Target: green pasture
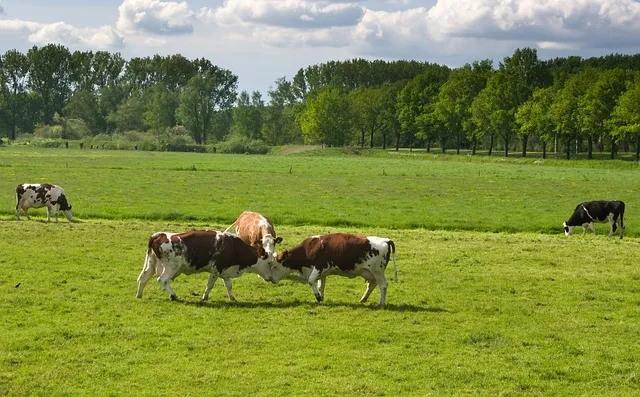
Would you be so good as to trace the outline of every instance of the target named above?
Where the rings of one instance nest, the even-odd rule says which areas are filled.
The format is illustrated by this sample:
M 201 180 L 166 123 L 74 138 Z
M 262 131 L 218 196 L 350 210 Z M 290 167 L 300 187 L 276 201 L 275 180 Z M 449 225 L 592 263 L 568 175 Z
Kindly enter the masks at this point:
M 0 148 L 0 341 L 0 395 L 154 395 L 279 396 L 288 395 L 411 396 L 483 395 L 488 396 L 637 396 L 640 392 L 640 228 L 636 227 L 639 191 L 638 164 L 626 161 L 570 161 L 323 149 L 307 151 L 282 148 L 267 156 L 19 148 Z M 135 299 L 137 277 L 143 264 L 148 238 L 153 232 L 207 228 L 224 229 L 246 208 L 270 215 L 283 242 L 281 249 L 292 247 L 309 235 L 341 231 L 392 238 L 396 242 L 399 283 L 389 283 L 386 308 L 378 308 L 379 290 L 374 291 L 367 304 L 357 303 L 365 288 L 364 280 L 329 277 L 324 302 L 316 303 L 309 285 L 290 279 L 273 286 L 252 273 L 233 280 L 237 305 L 228 301 L 223 283 L 218 281 L 207 304 L 198 302 L 208 279 L 205 274 L 178 277 L 172 284 L 180 300 L 172 302 L 156 281 L 149 282 L 141 300 Z M 606 238 L 607 225 L 595 225 L 599 235 L 564 237 L 560 226 L 580 201 L 617 198 L 627 203 L 625 239 Z M 24 182 L 49 182 L 63 185 L 79 223 L 46 223 L 44 209 L 32 210 L 32 221 L 15 222 L 15 185 Z
M 214 287 L 209 304 L 198 303 L 207 278 L 204 274 L 179 277 L 172 283 L 180 300 L 173 303 L 157 283 L 150 282 L 141 301 L 135 298 L 136 279 L 142 267 L 147 237 L 154 231 L 199 228 L 201 224 L 128 221 L 86 221 L 78 224 L 0 221 L 0 238 L 5 242 L 0 257 L 0 304 L 2 340 L 0 347 L 0 395 L 265 395 L 381 395 L 392 396 L 495 395 L 636 396 L 640 388 L 640 269 L 640 246 L 637 239 L 571 238 L 555 235 L 435 231 L 420 229 L 393 230 L 381 228 L 279 227 L 279 231 L 290 246 L 310 234 L 339 230 L 386 236 L 396 240 L 400 282 L 389 284 L 387 308 L 377 307 L 378 290 L 367 304 L 357 303 L 366 286 L 361 279 L 328 278 L 325 301 L 317 304 L 308 285 L 286 279 L 274 286 L 251 273 L 234 280 L 234 292 L 240 303 L 229 303 L 221 281 Z
M 132 219 L 170 221 L 198 221 L 209 223 L 229 224 L 243 211 L 248 209 L 265 213 L 278 225 L 306 225 L 405 228 L 453 230 L 560 233 L 562 221 L 566 221 L 578 203 L 589 200 L 623 200 L 627 203 L 628 236 L 640 236 L 640 228 L 634 228 L 634 218 L 640 206 L 640 174 L 637 163 L 625 161 L 566 161 L 479 156 L 431 155 L 420 153 L 374 151 L 372 156 L 344 155 L 344 150 L 313 151 L 287 155 L 262 156 L 65 149 L 38 149 L 11 147 L 0 149 L 0 217 L 11 218 L 15 208 L 15 186 L 19 183 L 51 182 L 63 186 L 78 219 Z M 599 225 L 598 232 L 607 232 L 607 226 Z M 43 217 L 45 210 L 33 211 Z

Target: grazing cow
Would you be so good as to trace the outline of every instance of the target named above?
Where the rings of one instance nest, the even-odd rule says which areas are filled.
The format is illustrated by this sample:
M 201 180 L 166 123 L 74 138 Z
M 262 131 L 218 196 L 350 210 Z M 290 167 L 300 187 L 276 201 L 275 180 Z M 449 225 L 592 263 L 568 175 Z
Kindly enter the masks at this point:
M 274 255 L 275 249 L 275 245 L 282 242 L 282 237 L 277 237 L 272 223 L 267 217 L 259 213 L 248 211 L 244 211 L 236 220 L 233 224 L 228 227 L 225 231 L 227 231 L 235 225 L 236 234 L 246 243 L 256 248 L 262 246 L 270 256 Z
M 137 298 L 141 298 L 145 285 L 154 274 L 159 274 L 158 281 L 170 295 L 171 300 L 176 300 L 176 295 L 170 285 L 170 281 L 182 273 L 187 275 L 200 272 L 210 272 L 208 283 L 202 298 L 203 302 L 208 300 L 210 291 L 218 277 L 223 278 L 230 301 L 237 301 L 232 293 L 232 278 L 238 277 L 245 272 L 257 273 L 267 281 L 271 281 L 271 273 L 270 262 L 266 253 L 262 247 L 256 249 L 243 242 L 240 238 L 232 234 L 223 232 L 206 230 L 208 231 L 191 231 L 177 234 L 173 233 L 159 232 L 152 235 L 149 240 L 144 266 L 138 278 L 138 287 Z
M 576 226 L 583 225 L 583 235 L 585 235 L 589 226 L 595 235 L 595 231 L 594 222 L 605 222 L 608 220 L 610 224 L 610 232 L 607 237 L 611 237 L 614 232 L 619 229 L 620 238 L 622 240 L 625 228 L 623 219 L 624 215 L 625 205 L 623 201 L 592 201 L 578 204 L 575 209 L 569 220 L 563 223 L 565 234 L 568 237 L 572 235 Z
M 30 220 L 28 212 L 28 208 L 37 208 L 46 207 L 47 213 L 47 221 L 50 222 L 50 213 L 53 212 L 56 222 L 58 222 L 58 211 L 61 210 L 65 216 L 70 222 L 74 222 L 72 214 L 72 208 L 69 204 L 63 190 L 60 186 L 49 184 L 19 184 L 16 188 L 16 198 L 17 202 L 16 209 L 16 215 L 18 222 L 20 219 L 20 211 L 24 211 L 25 216 Z
M 387 280 L 385 276 L 385 270 L 391 255 L 394 263 L 394 279 L 397 283 L 397 272 L 395 256 L 395 244 L 391 239 L 371 236 L 367 237 L 341 233 L 309 237 L 292 249 L 283 251 L 278 255 L 276 264 L 272 271 L 273 282 L 277 282 L 292 271 L 298 272 L 304 279 L 308 281 L 317 300 L 321 302 L 324 298 L 325 277 L 333 274 L 345 276 L 351 278 L 361 275 L 367 282 L 367 289 L 359 302 L 366 302 L 376 285 L 380 286 L 380 305 L 386 304 Z

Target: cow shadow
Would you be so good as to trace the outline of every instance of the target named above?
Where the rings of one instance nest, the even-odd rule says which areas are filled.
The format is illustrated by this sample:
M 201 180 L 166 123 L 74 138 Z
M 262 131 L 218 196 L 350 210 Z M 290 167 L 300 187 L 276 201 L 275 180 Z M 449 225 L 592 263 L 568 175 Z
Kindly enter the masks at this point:
M 299 307 L 307 309 L 316 309 L 321 307 L 340 308 L 346 308 L 356 310 L 363 310 L 403 312 L 430 312 L 434 313 L 449 312 L 446 308 L 425 305 L 405 304 L 388 304 L 381 306 L 375 303 L 344 302 L 332 301 L 319 302 L 298 300 L 276 301 L 245 302 L 241 301 L 236 302 L 226 301 L 214 301 L 204 302 L 197 300 L 187 300 L 178 298 L 175 302 L 180 304 L 197 307 L 214 309 L 221 308 L 244 308 L 249 309 L 292 308 Z

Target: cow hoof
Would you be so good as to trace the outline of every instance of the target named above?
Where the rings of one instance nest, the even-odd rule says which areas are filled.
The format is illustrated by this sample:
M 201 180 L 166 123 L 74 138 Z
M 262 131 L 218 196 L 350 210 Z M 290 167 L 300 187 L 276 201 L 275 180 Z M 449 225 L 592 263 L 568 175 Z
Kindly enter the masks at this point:
M 316 298 L 318 302 L 322 302 L 323 300 L 323 296 L 319 295 L 316 295 Z
M 177 296 L 175 295 L 170 295 L 170 300 L 173 301 L 177 300 Z

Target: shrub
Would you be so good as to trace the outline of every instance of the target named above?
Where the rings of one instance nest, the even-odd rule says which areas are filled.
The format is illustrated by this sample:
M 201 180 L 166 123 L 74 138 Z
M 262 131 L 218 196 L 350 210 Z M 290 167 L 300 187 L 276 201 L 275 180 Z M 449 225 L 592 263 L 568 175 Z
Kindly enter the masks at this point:
M 243 136 L 231 135 L 226 141 L 220 142 L 217 146 L 217 150 L 222 153 L 232 153 L 241 154 L 245 153 L 252 154 L 266 154 L 269 150 L 268 146 L 261 140 L 252 140 Z

